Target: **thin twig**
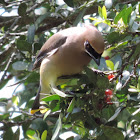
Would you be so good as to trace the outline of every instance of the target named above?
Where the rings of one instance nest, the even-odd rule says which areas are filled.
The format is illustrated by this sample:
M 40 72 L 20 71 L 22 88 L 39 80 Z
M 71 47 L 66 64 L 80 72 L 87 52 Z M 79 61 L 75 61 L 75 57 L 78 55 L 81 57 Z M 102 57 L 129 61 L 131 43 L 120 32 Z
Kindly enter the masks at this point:
M 128 4 L 134 2 L 139 2 L 139 0 L 128 0 L 130 1 L 120 2 L 122 4 Z
M 134 77 L 135 73 L 135 72 L 140 61 L 140 58 L 138 58 L 135 62 L 133 69 L 129 77 L 126 81 L 122 87 L 123 88 L 128 84 L 132 77 Z
M 28 123 L 32 121 L 38 117 L 33 116 L 35 117 L 28 118 L 27 120 L 15 122 L 4 120 L 3 120 L 0 122 L 4 125 L 1 127 L 0 126 L 0 131 L 6 130 L 8 128 L 14 126 L 20 126 L 20 125 Z
M 21 17 L 17 17 L 14 22 L 10 27 L 9 29 L 5 34 L 0 41 L 0 43 L 5 42 L 6 38 L 10 32 L 14 27 L 16 23 L 17 23 L 20 18 Z
M 116 76 L 109 81 L 111 81 L 116 80 L 121 74 L 122 76 L 123 71 L 128 64 L 130 64 L 129 60 L 130 60 L 136 49 L 136 45 L 137 47 L 140 43 L 139 41 L 138 43 L 131 46 L 132 50 L 130 54 L 126 59 L 124 63 L 121 67 L 121 68 L 118 72 Z
M 24 114 L 28 116 L 28 119 L 21 121 L 15 122 L 6 120 L 2 120 L 1 122 L 3 125 L 4 126 L 0 127 L 0 131 L 7 130 L 7 128 L 14 126 L 20 126 L 26 123 L 30 123 L 31 122 L 37 118 L 43 118 L 44 116 L 44 114 L 35 114 L 33 115 L 25 111 L 21 110 L 20 111 L 16 111 L 16 113 L 20 113 Z M 58 112 L 53 112 L 48 116 L 51 117 L 56 117 L 57 115 L 57 118 L 60 113 L 60 111 L 56 111 Z
M 18 23 L 19 19 L 21 19 L 23 17 L 19 16 L 15 18 L 14 20 L 13 19 L 9 21 L 8 21 L 8 24 L 9 22 L 13 22 L 13 23 L 3 37 L 1 38 L 0 43 L 4 43 L 11 30 L 14 28 L 14 26 Z M 48 0 L 44 0 L 43 2 L 34 4 L 29 10 L 28 9 L 26 13 L 28 14 L 33 11 L 34 9 L 36 9 L 37 7 L 40 7 L 43 3 L 47 2 Z M 13 21 L 14 21 L 14 22 Z
M 10 58 L 5 68 L 3 76 L 1 78 L 0 83 L 2 83 L 6 75 L 8 69 L 15 55 L 15 53 L 14 51 Z

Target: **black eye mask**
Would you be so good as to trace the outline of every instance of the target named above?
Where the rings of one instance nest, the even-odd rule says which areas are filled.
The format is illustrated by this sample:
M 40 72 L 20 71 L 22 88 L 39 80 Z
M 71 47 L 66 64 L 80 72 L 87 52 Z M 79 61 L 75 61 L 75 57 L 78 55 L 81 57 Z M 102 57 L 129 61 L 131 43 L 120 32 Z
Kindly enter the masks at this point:
M 84 44 L 86 53 L 95 61 L 97 65 L 100 65 L 100 59 L 102 54 L 98 54 L 93 48 L 88 41 L 84 41 L 86 42 Z

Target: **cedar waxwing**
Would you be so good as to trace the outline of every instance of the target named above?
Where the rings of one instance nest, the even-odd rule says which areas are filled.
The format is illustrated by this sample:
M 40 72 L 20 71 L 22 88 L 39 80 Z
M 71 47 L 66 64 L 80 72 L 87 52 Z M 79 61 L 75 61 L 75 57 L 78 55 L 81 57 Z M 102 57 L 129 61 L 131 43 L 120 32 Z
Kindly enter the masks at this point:
M 33 69 L 36 69 L 40 67 L 40 89 L 39 93 L 51 93 L 51 87 L 56 87 L 56 83 L 59 77 L 67 75 L 74 75 L 82 72 L 84 66 L 88 65 L 88 64 L 92 58 L 99 66 L 101 56 L 104 50 L 105 44 L 104 46 L 104 41 L 100 32 L 92 25 L 86 25 L 83 27 L 72 27 L 58 32 L 49 38 L 43 46 L 37 56 L 36 60 L 34 64 Z M 36 109 L 39 107 L 38 106 L 35 102 L 32 109 Z M 39 102 L 39 94 L 37 94 L 36 101 Z

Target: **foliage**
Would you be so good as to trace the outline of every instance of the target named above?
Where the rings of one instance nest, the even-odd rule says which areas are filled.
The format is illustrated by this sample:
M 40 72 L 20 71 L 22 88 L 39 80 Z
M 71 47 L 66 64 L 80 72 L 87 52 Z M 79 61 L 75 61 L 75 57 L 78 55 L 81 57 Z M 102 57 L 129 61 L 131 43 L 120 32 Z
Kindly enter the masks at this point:
M 76 139 L 103 140 L 133 140 L 140 139 L 140 54 L 140 2 L 137 0 L 118 0 L 88 0 L 84 1 L 72 0 L 64 0 L 64 5 L 55 1 L 43 0 L 17 0 L 16 2 L 13 0 L 1 0 L 0 3 L 1 7 L 0 11 L 5 10 L 0 16 L 0 46 L 0 71 L 1 75 L 0 84 L 0 89 L 7 88 L 7 84 L 11 79 L 16 78 L 16 87 L 14 91 L 10 91 L 12 96 L 8 98 L 0 98 L 0 119 L 1 123 L 0 127 L 1 137 L 5 140 L 31 139 L 36 140 L 50 140 L 63 139 L 72 140 Z M 77 77 L 73 77 L 66 83 L 58 87 L 59 90 L 53 89 L 56 94 L 47 96 L 43 100 L 46 104 L 46 108 L 43 108 L 38 114 L 32 115 L 28 113 L 32 105 L 39 86 L 39 75 L 38 71 L 31 71 L 36 54 L 43 44 L 45 40 L 61 29 L 67 28 L 84 22 L 86 23 L 90 22 L 96 26 L 103 34 L 106 46 L 105 52 L 102 56 L 101 63 L 99 67 L 92 61 L 88 67 L 84 70 L 82 74 Z M 16 9 L 17 15 L 4 16 L 5 12 L 9 13 Z M 107 89 L 109 89 L 113 92 L 108 96 L 104 94 Z M 22 84 L 24 87 L 22 90 L 17 92 L 17 88 Z

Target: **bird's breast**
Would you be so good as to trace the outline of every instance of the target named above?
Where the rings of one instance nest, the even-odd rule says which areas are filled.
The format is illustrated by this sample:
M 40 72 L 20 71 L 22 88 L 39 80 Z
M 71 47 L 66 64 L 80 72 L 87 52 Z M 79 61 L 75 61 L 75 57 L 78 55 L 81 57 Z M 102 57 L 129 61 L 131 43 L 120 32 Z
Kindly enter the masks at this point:
M 74 47 L 64 47 L 64 48 L 62 47 L 57 53 L 53 55 L 54 56 L 50 58 L 50 62 L 51 60 L 56 69 L 57 73 L 58 76 L 69 75 L 71 75 L 79 73 L 83 70 L 83 67 L 87 65 L 91 59 L 83 50 L 79 50 L 79 48 L 78 47 L 72 48 Z

